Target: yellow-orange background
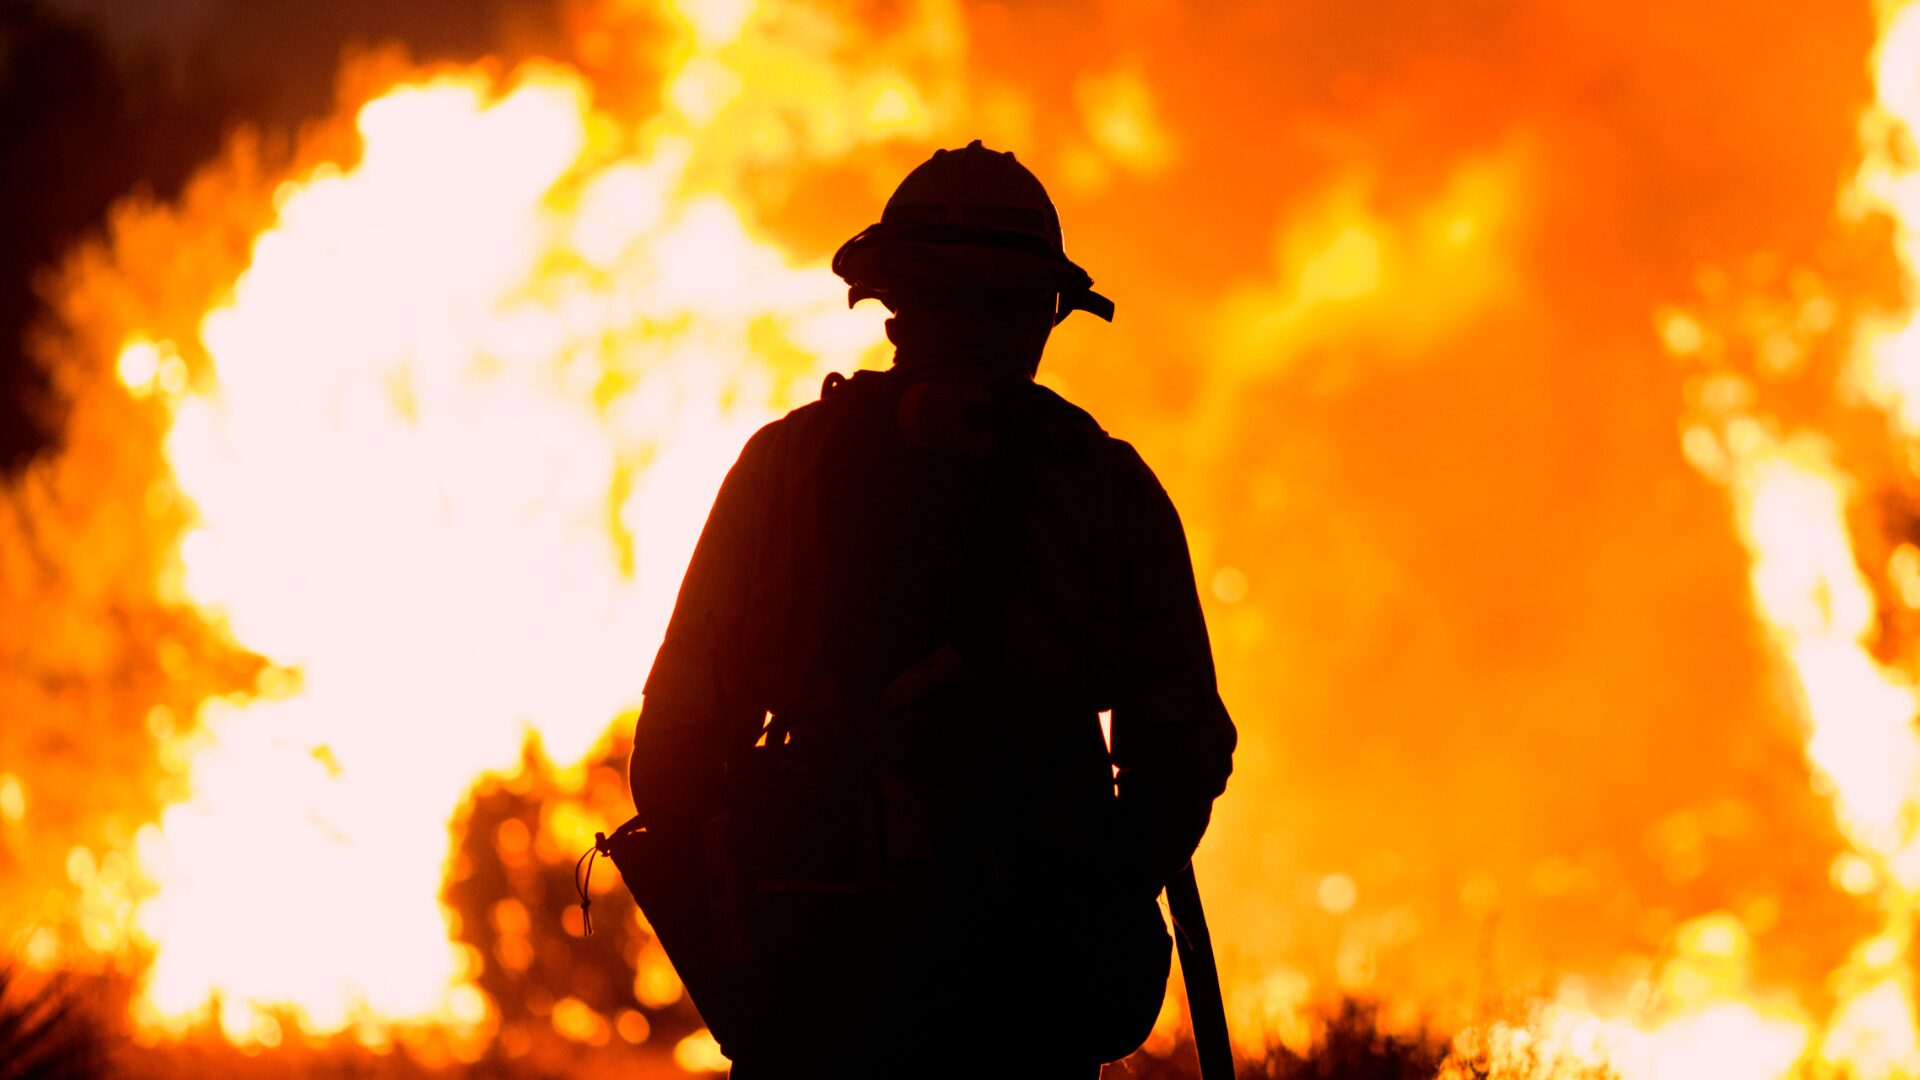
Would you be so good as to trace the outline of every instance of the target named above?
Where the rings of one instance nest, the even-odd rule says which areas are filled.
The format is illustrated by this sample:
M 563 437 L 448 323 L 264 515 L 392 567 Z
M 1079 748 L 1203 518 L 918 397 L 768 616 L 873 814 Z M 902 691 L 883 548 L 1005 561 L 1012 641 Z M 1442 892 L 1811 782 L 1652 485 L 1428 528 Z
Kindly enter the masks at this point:
M 1072 254 L 1120 306 L 1112 327 L 1080 315 L 1058 330 L 1042 373 L 1153 463 L 1186 517 L 1227 701 L 1243 733 L 1236 771 L 1199 861 L 1227 977 L 1245 1003 L 1359 991 L 1458 1023 L 1510 995 L 1590 993 L 1612 1002 L 1656 968 L 1682 920 L 1726 909 L 1753 933 L 1756 979 L 1821 1006 L 1822 980 L 1872 918 L 1828 881 L 1840 841 L 1803 761 L 1793 693 L 1754 617 L 1727 495 L 1686 464 L 1680 436 L 1697 388 L 1660 333 L 1668 313 L 1684 307 L 1725 332 L 1725 365 L 1752 366 L 1759 343 L 1783 337 L 1807 366 L 1844 348 L 1857 311 L 1898 300 L 1880 226 L 1838 214 L 1838 194 L 1856 166 L 1874 30 L 1871 10 L 1784 4 L 1172 4 L 834 4 L 829 67 L 897 66 L 921 92 L 925 122 L 896 138 L 834 145 L 817 119 L 692 167 L 725 190 L 759 234 L 800 263 L 817 262 L 874 215 L 894 181 L 933 147 L 979 138 L 1016 152 L 1051 185 Z M 43 920 L 68 896 L 72 845 L 118 849 L 163 800 L 153 704 L 191 716 L 195 687 L 245 681 L 248 665 L 152 592 L 174 511 L 141 503 L 158 424 L 114 403 L 113 360 L 131 315 L 217 294 L 272 207 L 244 152 L 183 197 L 171 225 L 123 229 L 114 248 L 84 247 L 54 288 L 45 357 L 76 402 L 65 444 L 10 488 L 0 547 L 0 767 L 31 794 L 28 813 L 0 825 L 7 924 Z M 639 120 L 654 108 L 672 34 L 646 4 L 569 5 L 546 31 L 501 40 L 503 55 L 555 54 L 588 72 L 611 114 Z M 269 139 L 261 171 L 353 152 L 337 122 L 317 125 L 297 150 Z M 808 90 L 769 66 L 759 124 Z M 349 69 L 348 102 L 403 65 L 389 57 Z M 1835 297 L 1837 324 L 1795 317 L 1811 296 Z M 1897 505 L 1892 480 L 1868 478 L 1863 503 Z

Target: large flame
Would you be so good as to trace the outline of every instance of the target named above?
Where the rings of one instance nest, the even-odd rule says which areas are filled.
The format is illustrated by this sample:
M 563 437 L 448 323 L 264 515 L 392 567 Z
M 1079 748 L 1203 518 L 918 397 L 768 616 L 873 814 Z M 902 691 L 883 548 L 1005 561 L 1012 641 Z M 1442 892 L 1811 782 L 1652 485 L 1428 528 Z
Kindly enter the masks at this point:
M 262 695 L 207 702 L 184 749 L 184 795 L 138 836 L 139 870 L 155 884 L 134 920 L 154 956 L 138 1010 L 143 1023 L 180 1027 L 220 1004 L 219 1023 L 232 1040 L 278 1043 L 286 1009 L 309 1035 L 353 1029 L 376 1041 L 393 1028 L 428 1025 L 485 1034 L 490 1010 L 439 900 L 453 816 L 478 775 L 517 768 L 529 736 L 556 763 L 578 762 L 632 708 L 712 490 L 751 430 L 809 393 L 825 370 L 855 367 L 880 336 L 873 314 L 846 311 L 844 286 L 821 266 L 797 267 L 750 232 L 728 200 L 688 176 L 724 134 L 711 124 L 741 20 L 701 19 L 668 86 L 669 107 L 637 132 L 596 111 L 579 74 L 535 65 L 504 79 L 455 71 L 395 87 L 357 110 L 357 159 L 318 165 L 284 182 L 229 298 L 205 314 L 192 341 L 131 337 L 116 367 L 129 392 L 168 412 L 165 458 L 194 522 L 178 542 L 179 592 L 276 668 Z M 914 108 L 903 100 L 881 109 L 876 131 L 897 133 Z
M 1876 589 L 1855 536 L 1861 521 L 1850 510 L 1857 493 L 1830 440 L 1750 407 L 1753 390 L 1723 380 L 1719 392 L 1702 395 L 1700 415 L 1685 434 L 1686 449 L 1696 466 L 1728 486 L 1741 537 L 1750 552 L 1753 605 L 1797 685 L 1809 766 L 1852 850 L 1835 859 L 1835 878 L 1844 890 L 1875 896 L 1883 916 L 1882 928 L 1859 944 L 1828 982 L 1836 1000 L 1818 1038 L 1807 1046 L 1814 1060 L 1862 1078 L 1905 1076 L 1920 1070 L 1920 1046 L 1911 973 L 1915 902 L 1920 893 L 1920 733 L 1917 729 L 1915 673 L 1888 654 L 1878 596 L 1900 593 L 1900 583 Z M 1865 160 L 1842 205 L 1884 213 L 1895 227 L 1896 252 L 1909 281 L 1920 280 L 1920 250 L 1910 232 L 1920 217 L 1920 169 L 1893 144 L 1908 144 L 1920 126 L 1920 97 L 1912 78 L 1920 59 L 1920 6 L 1883 5 L 1881 38 L 1874 60 L 1876 103 L 1863 122 Z M 1915 312 L 1899 328 L 1868 334 L 1827 392 L 1841 396 L 1857 385 L 1888 415 L 1888 436 L 1905 442 L 1920 433 L 1911 414 Z M 1696 326 L 1676 313 L 1663 329 L 1669 347 L 1683 356 L 1697 350 Z M 1910 547 L 1879 572 L 1890 579 L 1909 574 Z M 1765 1075 L 1784 1075 L 1793 1055 Z

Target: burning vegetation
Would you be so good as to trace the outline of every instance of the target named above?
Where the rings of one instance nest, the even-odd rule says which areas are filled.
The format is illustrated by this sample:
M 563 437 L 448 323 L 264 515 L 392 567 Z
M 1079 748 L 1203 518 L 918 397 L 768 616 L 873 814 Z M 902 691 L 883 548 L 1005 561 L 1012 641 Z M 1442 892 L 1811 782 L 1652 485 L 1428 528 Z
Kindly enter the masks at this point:
M 572 858 L 628 813 L 622 738 L 710 496 L 748 433 L 816 392 L 824 373 L 888 362 L 875 306 L 851 311 L 825 257 L 929 148 L 978 138 L 1014 150 L 1053 186 L 1076 251 L 1122 308 L 1116 325 L 1067 324 L 1041 375 L 1144 450 L 1186 511 L 1226 699 L 1243 731 L 1237 772 L 1199 857 L 1240 1051 L 1264 1076 L 1667 1077 L 1920 1076 L 1913 942 L 1919 881 L 1920 333 L 1915 321 L 1920 9 L 1889 3 L 1851 13 L 1681 4 L 1634 16 L 1612 6 L 1066 4 L 581 1 L 541 7 L 558 31 L 475 63 L 415 63 L 400 43 L 348 58 L 332 112 L 290 133 L 241 129 L 173 195 L 130 193 L 48 273 L 30 347 L 60 419 L 58 437 L 0 486 L 0 937 L 35 990 L 0 1023 L 40 1017 L 91 1056 L 99 1024 L 139 1075 L 280 1074 L 350 1061 L 404 1076 L 481 1063 L 500 1076 L 723 1069 L 661 950 L 610 874 L 595 879 L 596 936 L 570 907 Z M 1176 996 L 1128 1076 L 1177 1069 L 1184 1022 Z M 999 1026 L 1037 1023 L 981 1002 L 983 1073 Z

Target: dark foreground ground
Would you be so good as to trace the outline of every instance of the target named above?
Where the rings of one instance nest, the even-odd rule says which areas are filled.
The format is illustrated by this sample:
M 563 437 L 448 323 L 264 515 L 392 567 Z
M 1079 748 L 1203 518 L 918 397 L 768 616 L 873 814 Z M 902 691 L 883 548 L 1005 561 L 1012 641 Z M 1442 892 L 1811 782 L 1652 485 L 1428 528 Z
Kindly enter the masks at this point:
M 162 1079 L 217 1076 L 237 1078 L 296 1077 L 363 1080 L 420 1080 L 458 1076 L 522 1080 L 679 1077 L 687 1075 L 672 1061 L 672 1040 L 635 1046 L 614 1039 L 606 1046 L 586 1047 L 553 1040 L 513 1054 L 497 1044 L 475 1063 L 433 1066 L 406 1052 L 380 1053 L 349 1043 L 245 1051 L 212 1037 L 146 1047 L 135 1044 L 123 1027 L 125 988 L 108 979 L 65 978 L 48 981 L 19 974 L 0 968 L 0 1080 L 115 1080 L 134 1077 Z M 1319 1016 L 1313 1044 L 1298 1050 L 1275 1044 L 1259 1059 L 1240 1061 L 1239 1080 L 1521 1080 L 1547 1073 L 1540 1062 L 1494 1069 L 1487 1061 L 1449 1055 L 1451 1040 L 1431 1031 L 1392 1035 L 1380 1029 L 1376 1005 L 1349 998 L 1326 1007 Z M 1197 1062 L 1191 1045 L 1183 1040 L 1162 1056 L 1143 1051 L 1105 1068 L 1103 1080 L 1198 1080 Z M 978 1063 L 981 1076 L 1018 1075 L 1018 1064 L 982 1051 Z M 1552 1074 L 1570 1080 L 1612 1080 L 1601 1070 L 1573 1076 L 1563 1070 Z

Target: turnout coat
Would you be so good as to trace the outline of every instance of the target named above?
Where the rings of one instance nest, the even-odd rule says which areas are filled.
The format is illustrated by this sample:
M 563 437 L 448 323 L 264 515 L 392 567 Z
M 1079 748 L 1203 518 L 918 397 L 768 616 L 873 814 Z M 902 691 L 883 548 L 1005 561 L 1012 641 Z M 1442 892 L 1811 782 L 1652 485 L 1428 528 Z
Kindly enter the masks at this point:
M 1235 734 L 1220 697 L 1184 534 L 1173 505 L 1141 457 L 1075 406 L 1030 380 L 967 367 L 896 368 L 829 379 L 820 400 L 765 426 L 748 442 L 717 495 L 645 689 L 629 773 L 639 821 L 676 844 L 674 858 L 708 882 L 706 896 L 747 897 L 738 933 L 700 924 L 724 943 L 679 968 L 734 965 L 731 978 L 688 977 L 697 1006 L 744 1076 L 755 1062 L 887 1073 L 909 1058 L 924 1076 L 928 1050 L 978 1043 L 986 1017 L 995 1042 L 1016 1041 L 1030 1060 L 1086 1063 L 1123 1057 L 1145 1038 L 1164 996 L 1169 942 L 1154 897 L 1191 856 L 1228 776 Z

